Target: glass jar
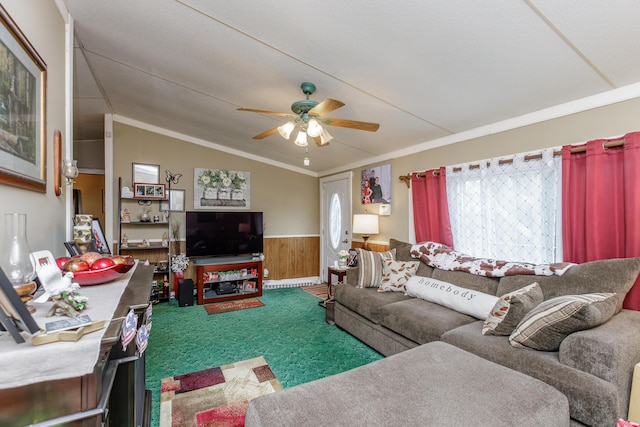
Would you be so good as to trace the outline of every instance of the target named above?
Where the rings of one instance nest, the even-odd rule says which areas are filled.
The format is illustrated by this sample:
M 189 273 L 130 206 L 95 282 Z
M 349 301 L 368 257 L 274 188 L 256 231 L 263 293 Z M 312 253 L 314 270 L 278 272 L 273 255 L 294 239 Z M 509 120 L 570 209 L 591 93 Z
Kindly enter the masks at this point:
M 32 261 L 31 250 L 28 244 L 26 229 L 27 219 L 26 214 L 15 214 L 5 214 L 5 220 L 4 237 L 1 243 L 2 249 L 0 252 L 0 265 L 17 293 L 22 297 L 27 296 L 35 290 L 36 286 L 34 281 L 36 274 L 35 266 Z

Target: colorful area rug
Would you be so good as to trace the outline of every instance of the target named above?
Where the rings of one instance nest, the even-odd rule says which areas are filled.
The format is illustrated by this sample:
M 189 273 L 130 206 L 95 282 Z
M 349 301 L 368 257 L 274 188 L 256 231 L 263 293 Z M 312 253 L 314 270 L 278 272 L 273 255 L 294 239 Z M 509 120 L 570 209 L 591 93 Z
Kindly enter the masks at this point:
M 209 304 L 204 307 L 209 315 L 241 310 L 246 309 L 264 306 L 264 304 L 256 298 L 247 298 L 243 299 L 223 302 L 217 303 Z
M 301 287 L 302 290 L 315 296 L 324 300 L 325 299 L 327 298 L 328 287 L 326 283 L 322 283 L 324 284 L 320 284 L 314 285 Z
M 161 379 L 160 427 L 222 427 L 243 426 L 248 401 L 256 397 L 281 390 L 282 386 L 271 370 L 263 356 L 256 358 L 197 372 Z

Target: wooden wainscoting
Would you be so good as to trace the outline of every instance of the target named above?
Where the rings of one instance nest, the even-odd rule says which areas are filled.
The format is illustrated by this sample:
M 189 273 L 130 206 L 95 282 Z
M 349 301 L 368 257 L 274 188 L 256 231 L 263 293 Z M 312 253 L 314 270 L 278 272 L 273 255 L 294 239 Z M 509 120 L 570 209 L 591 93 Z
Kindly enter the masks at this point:
M 370 251 L 381 252 L 388 251 L 389 249 L 389 245 L 378 244 L 370 242 L 368 246 Z M 352 241 L 352 248 L 356 249 L 357 248 L 362 248 L 364 242 Z
M 320 264 L 320 236 L 313 236 L 311 237 L 286 237 L 264 238 L 264 253 L 265 259 L 262 266 L 269 271 L 269 280 L 319 276 Z

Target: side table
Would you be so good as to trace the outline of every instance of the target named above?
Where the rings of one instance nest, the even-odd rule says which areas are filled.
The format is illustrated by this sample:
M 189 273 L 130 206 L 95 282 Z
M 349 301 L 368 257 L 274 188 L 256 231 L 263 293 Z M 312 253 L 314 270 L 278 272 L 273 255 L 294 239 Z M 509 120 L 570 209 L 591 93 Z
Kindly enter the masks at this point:
M 328 267 L 327 288 L 327 297 L 325 300 L 318 302 L 319 305 L 326 308 L 326 302 L 333 300 L 332 276 L 334 275 L 338 276 L 338 282 L 343 282 L 347 272 L 347 268 L 339 268 L 331 266 Z
M 343 282 L 345 277 L 346 277 L 347 269 L 345 268 L 337 268 L 329 265 L 328 270 L 328 275 L 327 282 L 329 286 L 332 284 L 332 276 L 334 275 L 338 276 L 338 282 Z

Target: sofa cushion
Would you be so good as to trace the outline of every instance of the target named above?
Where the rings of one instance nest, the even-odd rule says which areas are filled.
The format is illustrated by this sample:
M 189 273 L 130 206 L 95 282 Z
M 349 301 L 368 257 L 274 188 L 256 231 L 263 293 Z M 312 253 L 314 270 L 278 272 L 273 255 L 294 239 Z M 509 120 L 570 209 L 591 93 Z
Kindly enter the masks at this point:
M 616 295 L 612 293 L 596 293 L 580 295 L 568 295 L 554 298 L 543 302 L 528 313 L 522 320 L 509 338 L 510 343 L 515 347 L 525 347 L 545 351 L 557 351 L 560 347 L 561 342 L 569 335 L 574 332 L 594 327 L 607 321 L 616 313 L 617 301 Z
M 461 313 L 466 314 L 481 319 L 486 319 L 498 299 L 497 297 L 474 290 L 460 287 L 437 279 L 414 276 L 407 281 L 406 290 L 407 295 L 423 299 L 427 301 L 436 303 Z
M 501 296 L 495 304 L 483 325 L 482 334 L 489 335 L 510 335 L 527 313 L 543 301 L 543 296 L 539 285 L 536 282 L 517 290 Z
M 624 309 L 603 324 L 593 328 L 576 332 L 570 335 L 562 341 L 559 351 L 559 361 L 564 364 L 589 373 L 610 382 L 617 384 L 620 390 L 631 390 L 632 375 L 620 375 L 621 372 L 630 373 L 636 363 L 640 362 L 637 355 L 637 346 L 627 344 L 640 342 L 640 311 Z
M 379 287 L 382 279 L 383 268 L 382 263 L 383 260 L 395 260 L 395 250 L 379 252 L 370 251 L 358 248 L 360 249 L 356 249 L 359 262 L 359 274 L 357 286 L 361 288 L 374 287 Z
M 420 262 L 418 261 L 405 261 L 383 260 L 383 271 L 381 283 L 378 289 L 379 292 L 387 292 L 391 291 L 396 292 L 404 292 L 407 281 L 414 276 Z
M 297 426 L 444 426 L 451 425 L 541 427 L 569 427 L 569 416 L 566 398 L 556 390 L 530 377 L 500 366 L 441 342 L 436 342 L 403 352 L 337 375 L 310 382 L 249 400 L 245 422 L 246 427 Z
M 411 254 L 411 250 L 412 244 L 404 242 L 394 239 L 390 239 L 389 244 L 390 250 L 396 250 L 396 254 L 395 259 L 401 261 L 417 261 Z M 433 273 L 434 268 L 425 263 L 420 260 L 416 275 L 424 277 L 431 277 Z
M 625 296 L 636 280 L 640 271 L 640 258 L 620 258 L 588 262 L 571 267 L 561 276 L 536 276 L 535 280 L 541 287 L 545 301 L 558 296 L 604 292 L 618 293 L 620 309 Z M 516 275 L 501 278 L 497 290 L 497 295 L 502 295 L 511 292 L 529 284 L 533 281 L 531 276 Z
M 482 335 L 481 330 L 483 322 L 479 321 L 456 328 L 443 334 L 441 338 L 444 341 L 489 360 L 541 380 L 557 389 L 568 397 L 571 417 L 588 426 L 608 426 L 615 425 L 616 420 L 620 413 L 621 402 L 616 385 L 588 373 L 563 364 L 558 359 L 558 352 L 547 352 L 527 350 L 515 348 L 510 345 L 507 337 Z
M 499 279 L 486 277 L 459 271 L 447 271 L 438 269 L 434 269 L 433 273 L 430 277 L 457 285 L 461 287 L 466 288 L 493 295 L 502 295 L 495 293 L 498 287 Z M 527 284 L 531 284 L 530 280 Z
M 379 310 L 380 325 L 406 337 L 419 344 L 423 344 L 439 340 L 443 333 L 462 325 L 478 321 L 474 317 L 452 310 L 440 305 L 416 298 L 384 305 Z
M 369 320 L 375 323 L 379 323 L 380 319 L 379 311 L 382 306 L 399 301 L 407 300 L 412 298 L 398 292 L 391 292 L 379 293 L 376 288 L 357 288 L 347 284 L 336 286 L 334 297 L 335 301 L 350 309 Z

